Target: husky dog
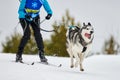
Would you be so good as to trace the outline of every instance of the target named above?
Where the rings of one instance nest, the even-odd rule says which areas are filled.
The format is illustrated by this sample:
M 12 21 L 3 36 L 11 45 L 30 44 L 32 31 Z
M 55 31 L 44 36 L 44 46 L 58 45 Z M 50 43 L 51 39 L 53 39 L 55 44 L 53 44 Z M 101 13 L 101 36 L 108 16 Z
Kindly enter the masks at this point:
M 89 23 L 86 25 L 84 22 L 83 25 L 80 29 L 78 26 L 69 26 L 69 28 L 66 33 L 67 41 L 66 45 L 67 47 L 67 51 L 71 59 L 71 66 L 69 67 L 73 68 L 75 66 L 76 68 L 79 64 L 80 68 L 80 71 L 84 71 L 82 64 L 83 60 L 88 54 L 90 50 L 91 45 L 93 40 L 94 35 L 94 31 L 92 25 Z M 74 66 L 74 62 L 73 64 L 74 60 L 73 58 L 77 59 L 76 60 L 75 64 Z

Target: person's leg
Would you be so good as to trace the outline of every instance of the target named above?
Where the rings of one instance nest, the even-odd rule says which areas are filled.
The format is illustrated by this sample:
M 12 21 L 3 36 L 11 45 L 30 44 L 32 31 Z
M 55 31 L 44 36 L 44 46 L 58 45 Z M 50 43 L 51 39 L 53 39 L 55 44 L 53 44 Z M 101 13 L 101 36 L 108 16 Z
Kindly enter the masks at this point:
M 31 25 L 33 29 L 35 38 L 37 45 L 37 46 L 39 50 L 39 55 L 41 62 L 47 62 L 47 60 L 44 55 L 44 46 L 42 36 L 40 32 L 40 25 L 39 27 L 40 20 L 38 15 L 36 18 L 35 17 L 31 23 Z
M 20 42 L 19 47 L 18 45 L 18 50 L 16 54 L 16 62 L 20 61 L 21 59 L 22 61 L 22 54 L 25 46 L 27 42 L 30 38 L 30 33 L 29 22 L 28 22 L 24 19 L 20 19 L 20 23 L 22 27 L 24 33 Z

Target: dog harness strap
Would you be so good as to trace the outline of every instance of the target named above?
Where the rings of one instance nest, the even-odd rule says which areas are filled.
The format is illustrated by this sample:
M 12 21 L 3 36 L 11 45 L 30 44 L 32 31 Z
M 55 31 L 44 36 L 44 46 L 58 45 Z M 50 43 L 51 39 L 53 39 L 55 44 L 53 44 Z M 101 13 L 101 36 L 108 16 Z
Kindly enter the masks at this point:
M 83 47 L 82 53 L 86 51 L 87 47 Z
M 84 40 L 80 34 L 79 37 L 80 41 L 79 41 L 82 45 L 84 48 L 87 44 Z

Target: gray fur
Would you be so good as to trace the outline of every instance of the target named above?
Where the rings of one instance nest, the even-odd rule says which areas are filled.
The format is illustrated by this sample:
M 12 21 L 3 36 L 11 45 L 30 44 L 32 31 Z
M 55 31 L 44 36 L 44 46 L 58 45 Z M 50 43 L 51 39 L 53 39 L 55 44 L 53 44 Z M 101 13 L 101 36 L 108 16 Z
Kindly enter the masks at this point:
M 82 63 L 85 56 L 89 53 L 90 47 L 92 43 L 94 36 L 94 31 L 92 26 L 91 23 L 88 23 L 87 26 L 84 22 L 83 24 L 83 26 L 84 27 L 80 28 L 76 26 L 73 26 L 68 29 L 66 35 L 67 39 L 67 43 L 66 43 L 68 54 L 70 55 L 71 61 L 71 68 L 74 67 L 73 61 L 73 57 L 75 57 L 76 61 L 75 65 L 76 67 L 79 63 L 80 67 L 80 71 L 84 71 L 83 66 L 82 68 Z

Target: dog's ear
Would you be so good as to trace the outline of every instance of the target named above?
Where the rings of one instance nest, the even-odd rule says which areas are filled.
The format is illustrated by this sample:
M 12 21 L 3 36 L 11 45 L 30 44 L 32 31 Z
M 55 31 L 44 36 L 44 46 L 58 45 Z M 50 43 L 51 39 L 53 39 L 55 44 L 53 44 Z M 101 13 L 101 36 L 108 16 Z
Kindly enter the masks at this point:
M 83 23 L 83 26 L 85 26 L 85 23 Z
M 88 26 L 91 26 L 91 24 L 92 23 L 88 22 Z

